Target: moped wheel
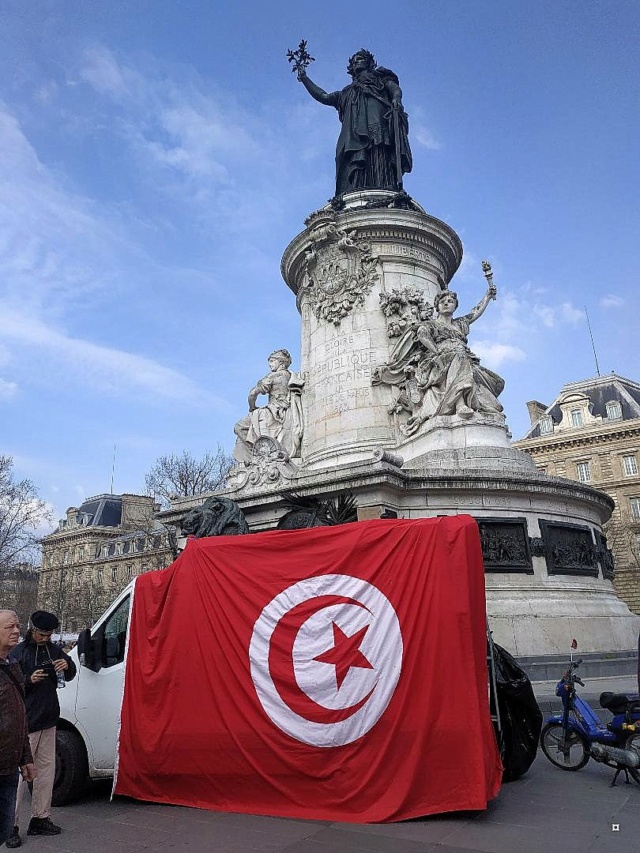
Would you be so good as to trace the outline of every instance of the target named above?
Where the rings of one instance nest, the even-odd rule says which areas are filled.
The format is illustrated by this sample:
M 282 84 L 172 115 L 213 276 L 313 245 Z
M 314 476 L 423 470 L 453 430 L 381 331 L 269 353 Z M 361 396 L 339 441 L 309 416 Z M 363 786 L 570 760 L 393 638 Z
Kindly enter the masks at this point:
M 587 742 L 581 734 L 575 731 L 565 731 L 560 723 L 547 723 L 543 728 L 541 734 L 541 745 L 544 755 L 552 764 L 566 771 L 577 771 L 584 767 L 589 760 L 589 754 Z
M 628 750 L 636 752 L 640 755 L 640 733 L 631 733 L 625 741 L 624 748 Z M 640 768 L 628 768 L 630 774 L 635 781 L 640 785 Z

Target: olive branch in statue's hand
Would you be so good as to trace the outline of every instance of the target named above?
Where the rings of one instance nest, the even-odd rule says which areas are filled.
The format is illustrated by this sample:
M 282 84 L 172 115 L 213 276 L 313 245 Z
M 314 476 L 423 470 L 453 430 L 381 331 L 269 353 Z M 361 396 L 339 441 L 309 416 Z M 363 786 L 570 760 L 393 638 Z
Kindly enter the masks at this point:
M 307 52 L 307 41 L 302 39 L 296 51 L 290 50 L 287 51 L 287 58 L 290 63 L 293 63 L 292 72 L 297 73 L 299 79 L 306 74 L 306 69 L 315 59 Z

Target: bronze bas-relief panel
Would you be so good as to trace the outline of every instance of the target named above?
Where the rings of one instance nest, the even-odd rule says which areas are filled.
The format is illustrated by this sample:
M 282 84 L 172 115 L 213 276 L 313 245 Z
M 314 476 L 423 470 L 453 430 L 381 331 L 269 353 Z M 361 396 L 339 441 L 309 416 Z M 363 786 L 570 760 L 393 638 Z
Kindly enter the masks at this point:
M 596 551 L 590 527 L 566 523 L 564 524 L 540 520 L 540 526 L 544 543 L 548 574 L 561 574 L 597 577 L 599 572 Z
M 476 518 L 480 535 L 485 572 L 513 572 L 533 574 L 533 568 L 526 519 L 522 518 L 511 519 L 497 518 Z

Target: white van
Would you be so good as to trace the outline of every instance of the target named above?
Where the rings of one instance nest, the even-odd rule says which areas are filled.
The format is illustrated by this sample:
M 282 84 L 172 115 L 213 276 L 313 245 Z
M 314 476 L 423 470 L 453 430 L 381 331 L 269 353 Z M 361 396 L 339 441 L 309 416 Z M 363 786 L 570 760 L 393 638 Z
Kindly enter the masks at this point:
M 85 791 L 91 780 L 113 777 L 118 724 L 123 687 L 125 646 L 133 586 L 132 582 L 122 592 L 93 626 L 80 634 L 77 645 L 70 654 L 77 666 L 77 676 L 58 692 L 61 714 L 57 730 L 56 767 L 52 805 L 60 806 L 73 801 Z

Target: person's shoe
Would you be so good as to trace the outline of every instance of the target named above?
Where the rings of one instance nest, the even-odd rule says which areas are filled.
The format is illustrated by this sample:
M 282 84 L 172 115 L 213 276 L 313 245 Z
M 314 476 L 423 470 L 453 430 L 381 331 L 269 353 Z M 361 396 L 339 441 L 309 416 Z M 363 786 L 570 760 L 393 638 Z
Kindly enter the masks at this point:
M 62 828 L 54 824 L 49 817 L 44 818 L 31 818 L 26 835 L 33 835 L 50 836 L 59 834 L 62 832 Z
M 9 848 L 17 848 L 22 845 L 22 841 L 19 834 L 19 827 L 14 825 L 12 834 L 7 840 L 5 845 Z

